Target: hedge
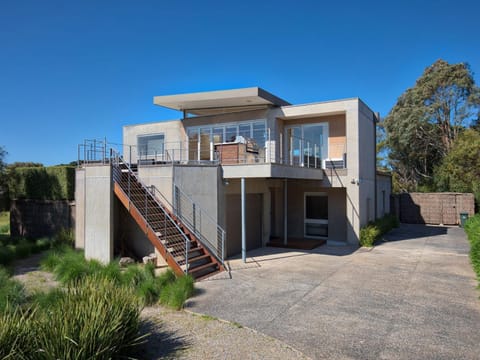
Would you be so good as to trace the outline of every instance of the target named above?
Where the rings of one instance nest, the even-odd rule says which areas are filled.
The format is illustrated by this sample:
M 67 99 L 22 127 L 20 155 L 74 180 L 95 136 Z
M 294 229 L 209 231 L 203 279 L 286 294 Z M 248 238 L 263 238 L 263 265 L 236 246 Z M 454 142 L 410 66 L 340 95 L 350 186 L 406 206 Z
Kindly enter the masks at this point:
M 467 234 L 470 244 L 470 258 L 473 269 L 476 273 L 477 279 L 479 282 L 479 289 L 480 287 L 480 214 L 476 214 L 476 215 L 470 218 L 466 221 L 464 229 Z
M 13 169 L 8 173 L 8 183 L 10 199 L 29 199 L 52 200 L 70 200 L 74 199 L 75 168 L 68 166 L 53 166 L 51 167 L 21 167 Z

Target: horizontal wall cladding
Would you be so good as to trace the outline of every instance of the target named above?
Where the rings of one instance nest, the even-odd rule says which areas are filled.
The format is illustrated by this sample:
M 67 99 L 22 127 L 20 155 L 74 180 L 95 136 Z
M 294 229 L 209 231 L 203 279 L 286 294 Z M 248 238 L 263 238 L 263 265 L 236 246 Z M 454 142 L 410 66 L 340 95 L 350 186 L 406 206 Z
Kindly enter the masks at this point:
M 393 200 L 395 211 L 399 217 L 401 222 L 408 223 L 434 224 L 453 225 L 459 224 L 460 220 L 460 213 L 468 213 L 470 217 L 474 215 L 474 198 L 473 194 L 467 193 L 403 193 L 405 194 L 396 195 Z

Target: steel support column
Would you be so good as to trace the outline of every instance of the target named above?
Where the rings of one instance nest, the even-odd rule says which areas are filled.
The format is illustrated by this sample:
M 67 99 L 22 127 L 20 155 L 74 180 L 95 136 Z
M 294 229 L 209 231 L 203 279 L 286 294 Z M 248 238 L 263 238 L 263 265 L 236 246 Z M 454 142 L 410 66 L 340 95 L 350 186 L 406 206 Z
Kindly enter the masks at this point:
M 245 209 L 245 178 L 242 177 L 241 180 L 241 223 L 242 245 L 242 260 L 245 264 L 246 260 L 246 230 Z
M 287 231 L 287 226 L 288 214 L 287 216 L 288 210 L 287 196 L 288 192 L 287 183 L 287 179 L 284 179 L 284 245 L 287 245 L 288 240 Z

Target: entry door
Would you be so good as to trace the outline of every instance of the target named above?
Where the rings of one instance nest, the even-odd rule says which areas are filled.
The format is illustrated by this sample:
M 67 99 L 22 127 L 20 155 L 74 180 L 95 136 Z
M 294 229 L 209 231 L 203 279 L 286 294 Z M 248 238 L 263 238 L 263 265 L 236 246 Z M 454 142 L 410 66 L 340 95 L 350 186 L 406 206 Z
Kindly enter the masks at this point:
M 328 197 L 326 193 L 305 193 L 304 202 L 305 206 L 304 225 L 304 233 L 305 237 L 320 238 L 328 238 Z

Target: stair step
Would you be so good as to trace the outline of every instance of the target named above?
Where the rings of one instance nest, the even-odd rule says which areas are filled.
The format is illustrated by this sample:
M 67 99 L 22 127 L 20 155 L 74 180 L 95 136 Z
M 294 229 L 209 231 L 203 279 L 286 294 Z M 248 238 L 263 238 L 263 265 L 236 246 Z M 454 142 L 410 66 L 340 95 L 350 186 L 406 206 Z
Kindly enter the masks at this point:
M 189 257 L 189 262 L 191 265 L 194 261 L 195 262 L 199 261 L 203 259 L 207 259 L 211 257 L 210 256 L 209 254 L 205 254 L 197 256 L 190 258 Z M 185 259 L 182 259 L 178 262 L 182 265 L 186 264 L 185 263 Z
M 189 273 L 195 273 L 200 271 L 204 269 L 206 269 L 210 267 L 218 267 L 218 264 L 213 262 L 211 262 L 206 264 L 192 268 L 189 269 Z
M 217 269 L 213 271 L 197 277 L 195 277 L 195 281 L 200 281 L 204 279 L 208 278 L 216 274 L 221 272 L 220 269 Z
M 202 259 L 209 258 L 210 256 L 209 254 L 205 254 L 203 255 L 197 256 L 189 259 L 189 263 L 195 262 L 200 260 Z

